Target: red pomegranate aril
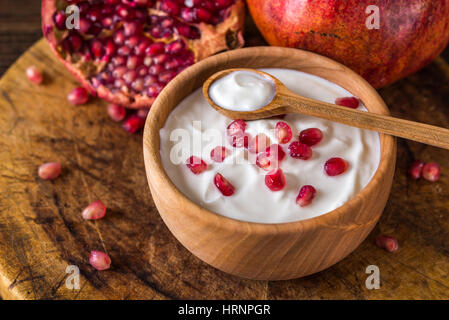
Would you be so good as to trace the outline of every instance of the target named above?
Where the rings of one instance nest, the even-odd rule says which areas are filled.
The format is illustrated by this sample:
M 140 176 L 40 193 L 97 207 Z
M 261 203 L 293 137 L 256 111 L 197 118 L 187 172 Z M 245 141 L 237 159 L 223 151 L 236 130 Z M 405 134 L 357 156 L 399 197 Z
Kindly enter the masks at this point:
M 278 168 L 279 161 L 274 157 L 273 156 L 269 156 L 266 152 L 262 152 L 257 155 L 256 160 L 256 165 L 262 169 L 266 171 L 270 171 L 275 169 Z
M 109 56 L 110 56 L 114 55 L 116 51 L 116 47 L 113 41 L 112 40 L 108 40 L 105 47 L 105 54 Z
M 224 161 L 228 154 L 228 150 L 223 146 L 218 146 L 211 150 L 210 156 L 213 161 L 220 163 Z
M 84 34 L 88 33 L 89 30 L 92 25 L 91 22 L 86 19 L 80 18 L 79 25 L 80 26 L 79 31 L 80 32 Z
M 134 114 L 127 117 L 122 125 L 122 128 L 126 131 L 130 133 L 134 133 L 143 128 L 144 124 L 145 124 L 145 120 L 135 114 Z
M 149 112 L 149 108 L 142 108 L 137 111 L 137 115 L 142 118 L 145 119 L 147 118 Z
M 142 58 L 141 58 L 138 56 L 130 56 L 127 61 L 127 65 L 126 65 L 128 69 L 135 69 L 143 63 Z
M 161 10 L 162 10 L 172 15 L 178 15 L 180 11 L 180 8 L 176 2 L 171 0 L 163 0 L 161 4 Z
M 164 43 L 160 42 L 155 42 L 148 46 L 148 47 L 145 52 L 145 53 L 151 56 L 153 56 L 164 52 L 165 48 L 165 47 Z
M 231 196 L 235 193 L 235 189 L 233 185 L 225 178 L 219 173 L 217 173 L 214 177 L 214 184 L 221 193 L 225 196 Z
M 118 48 L 117 53 L 122 56 L 128 56 L 131 52 L 132 49 L 128 46 L 125 45 Z
M 249 144 L 252 139 L 251 135 L 247 133 L 242 133 L 244 134 L 238 134 L 231 136 L 227 136 L 228 138 L 229 143 L 235 148 L 243 148 L 241 147 L 248 148 L 248 147 Z
M 348 167 L 348 163 L 343 159 L 339 157 L 335 157 L 328 160 L 327 160 L 324 166 L 324 170 L 328 176 L 336 176 L 342 174 L 346 171 Z
M 144 90 L 144 79 L 140 78 L 137 79 L 131 83 L 131 88 L 137 92 L 140 92 Z
M 56 12 L 53 18 L 54 21 L 57 28 L 61 30 L 67 29 L 66 28 L 66 16 L 64 12 L 65 11 L 58 11 L 60 12 Z
M 376 237 L 376 245 L 379 247 L 384 249 L 389 252 L 395 252 L 398 248 L 398 242 L 396 238 L 389 236 L 385 235 L 381 235 Z
M 272 158 L 280 162 L 281 161 L 284 159 L 286 154 L 285 153 L 282 147 L 278 144 L 273 144 L 266 148 L 265 152 L 267 155 L 267 156 Z
M 97 200 L 90 204 L 82 211 L 82 215 L 83 219 L 90 220 L 97 220 L 103 218 L 106 214 L 106 206 L 101 201 Z
M 416 180 L 420 178 L 421 178 L 424 165 L 424 162 L 420 160 L 415 160 L 409 168 L 408 173 L 411 178 Z
M 81 105 L 86 103 L 89 99 L 89 94 L 87 90 L 83 87 L 77 87 L 68 94 L 68 102 L 73 105 Z
M 42 72 L 35 66 L 31 66 L 26 69 L 26 75 L 29 81 L 33 83 L 38 85 L 42 83 L 43 79 Z
M 202 8 L 196 8 L 195 11 L 196 19 L 202 22 L 208 22 L 211 20 L 212 16 L 210 12 Z
M 149 69 L 149 74 L 153 75 L 157 75 L 164 71 L 164 68 L 160 65 L 152 65 Z
M 91 44 L 91 51 L 94 57 L 99 58 L 103 56 L 103 47 L 102 43 L 98 40 L 93 40 Z
M 172 54 L 177 54 L 182 51 L 185 47 L 185 43 L 181 40 L 176 40 L 166 45 L 165 50 L 168 53 L 174 55 Z
M 207 165 L 201 158 L 194 156 L 190 156 L 186 161 L 186 165 L 191 171 L 193 173 L 196 175 L 200 174 L 207 170 Z
M 149 97 L 153 97 L 154 98 L 158 96 L 162 90 L 163 89 L 163 85 L 158 83 L 154 83 L 148 87 L 147 93 Z
M 126 22 L 123 24 L 124 32 L 125 36 L 129 36 L 127 37 L 134 35 L 138 32 L 140 27 L 141 27 L 138 23 L 133 21 L 134 22 Z
M 134 70 L 128 70 L 123 76 L 123 80 L 128 84 L 130 84 L 135 80 L 137 76 L 137 72 Z
M 134 48 L 141 42 L 141 38 L 139 36 L 135 35 L 131 36 L 125 40 L 125 45 L 129 47 L 130 49 L 130 51 Z
M 114 40 L 115 44 L 119 45 L 123 45 L 125 43 L 126 39 L 125 35 L 123 30 L 118 30 L 114 35 Z
M 228 7 L 232 4 L 233 0 L 215 0 L 214 3 L 215 7 L 218 9 L 224 9 Z
M 261 132 L 260 134 L 257 134 L 254 138 L 249 141 L 248 150 L 252 153 L 256 153 L 256 154 L 266 149 L 271 143 L 270 138 Z
M 433 182 L 434 182 L 438 180 L 440 175 L 440 166 L 436 163 L 432 162 L 424 165 L 422 169 L 422 177 L 426 180 Z
M 41 165 L 38 170 L 38 175 L 41 179 L 48 180 L 52 180 L 56 178 L 60 175 L 61 171 L 61 164 L 58 162 L 50 162 Z
M 290 156 L 294 158 L 303 160 L 307 160 L 311 158 L 313 154 L 312 149 L 307 145 L 298 141 L 295 141 L 290 144 L 288 148 L 289 150 Z
M 181 11 L 181 18 L 187 22 L 194 22 L 196 19 L 196 17 L 194 9 L 190 8 L 182 8 Z
M 94 267 L 96 270 L 103 271 L 109 269 L 111 264 L 111 260 L 109 256 L 105 253 L 100 251 L 91 251 L 90 254 L 89 262 L 93 268 Z
M 358 99 L 355 97 L 341 97 L 343 98 L 338 98 L 335 100 L 335 104 L 338 105 L 347 107 L 355 109 L 359 107 L 360 103 L 359 99 Z
M 168 70 L 161 73 L 158 78 L 159 82 L 163 83 L 167 83 L 173 79 L 177 74 L 177 72 L 170 70 Z
M 227 128 L 227 134 L 228 136 L 243 135 L 244 131 L 245 132 L 247 125 L 245 121 L 240 119 L 237 119 L 230 123 Z
M 276 124 L 275 133 L 279 143 L 282 144 L 288 143 L 291 140 L 292 136 L 292 131 L 291 127 L 285 122 L 281 121 Z
M 153 60 L 155 64 L 163 64 L 167 62 L 170 58 L 171 57 L 167 54 L 160 54 L 155 56 L 154 56 Z
M 304 130 L 300 132 L 299 139 L 300 142 L 305 144 L 309 146 L 313 146 L 319 143 L 323 138 L 323 134 L 321 130 L 317 128 L 310 128 Z
M 126 114 L 126 109 L 123 107 L 119 105 L 115 104 L 109 104 L 108 109 L 108 113 L 111 118 L 115 121 L 117 122 L 121 121 L 125 118 Z
M 266 174 L 265 179 L 265 183 L 268 188 L 273 191 L 278 191 L 282 190 L 285 186 L 286 184 L 286 180 L 284 175 L 282 169 L 278 168 L 271 171 Z
M 316 190 L 313 186 L 309 185 L 306 185 L 302 187 L 301 188 L 298 195 L 296 199 L 296 202 L 299 206 L 304 207 L 310 205 L 316 194 Z

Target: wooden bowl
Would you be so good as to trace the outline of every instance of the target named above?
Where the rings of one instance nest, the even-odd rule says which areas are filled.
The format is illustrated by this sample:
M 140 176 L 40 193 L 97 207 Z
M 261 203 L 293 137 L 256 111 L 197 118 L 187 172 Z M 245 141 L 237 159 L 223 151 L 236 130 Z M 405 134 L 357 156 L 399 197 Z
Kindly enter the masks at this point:
M 206 59 L 187 69 L 170 82 L 154 103 L 147 119 L 144 134 L 144 157 L 147 177 L 152 196 L 162 218 L 175 237 L 193 254 L 207 263 L 225 272 L 250 279 L 276 280 L 290 279 L 312 274 L 327 268 L 341 260 L 354 250 L 366 238 L 377 222 L 384 208 L 390 192 L 396 160 L 396 143 L 393 137 L 380 134 L 381 150 L 380 164 L 372 179 L 362 191 L 342 206 L 326 214 L 310 219 L 296 222 L 279 224 L 265 224 L 245 222 L 228 218 L 202 208 L 182 194 L 167 176 L 161 163 L 159 130 L 163 127 L 170 112 L 186 97 L 201 86 L 208 77 L 220 70 L 239 67 L 256 68 L 285 68 L 294 69 L 313 74 L 336 83 L 361 99 L 370 112 L 389 114 L 388 109 L 382 99 L 370 85 L 353 71 L 334 61 L 319 55 L 296 49 L 273 47 L 253 47 L 226 52 Z

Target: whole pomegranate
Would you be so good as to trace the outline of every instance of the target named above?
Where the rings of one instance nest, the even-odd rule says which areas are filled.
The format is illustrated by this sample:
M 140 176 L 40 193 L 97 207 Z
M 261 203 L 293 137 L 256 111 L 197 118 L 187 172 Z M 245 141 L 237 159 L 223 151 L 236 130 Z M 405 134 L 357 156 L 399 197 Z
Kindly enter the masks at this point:
M 88 90 L 113 103 L 132 108 L 148 108 L 167 83 L 183 70 L 197 61 L 223 50 L 237 48 L 243 46 L 242 32 L 245 9 L 243 0 L 61 0 L 42 0 L 42 26 L 44 35 L 55 53 Z M 79 24 L 74 19 L 73 11 L 65 11 L 69 5 L 75 5 L 79 10 Z
M 279 0 L 247 0 L 251 14 L 257 26 L 270 45 L 294 47 L 309 50 L 332 58 L 344 64 L 360 74 L 376 88 L 384 86 L 415 72 L 427 64 L 445 48 L 449 39 L 449 1 L 445 0 Z M 379 23 L 376 27 L 376 17 Z

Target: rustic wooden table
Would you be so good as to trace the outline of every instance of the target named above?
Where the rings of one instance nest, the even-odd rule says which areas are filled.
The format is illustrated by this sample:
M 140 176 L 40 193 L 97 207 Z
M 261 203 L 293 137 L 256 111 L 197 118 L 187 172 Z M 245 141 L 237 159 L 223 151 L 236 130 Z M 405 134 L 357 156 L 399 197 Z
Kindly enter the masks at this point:
M 79 109 L 67 106 L 65 95 L 77 83 L 60 64 L 55 61 L 44 42 L 40 42 L 25 54 L 0 81 L 0 293 L 4 298 L 37 299 L 141 298 L 145 299 L 198 298 L 308 299 L 445 299 L 449 298 L 449 214 L 447 197 L 449 186 L 449 151 L 402 140 L 398 140 L 398 162 L 391 196 L 380 222 L 365 242 L 347 258 L 327 270 L 305 278 L 290 281 L 272 282 L 242 280 L 213 269 L 188 253 L 171 235 L 155 210 L 146 182 L 141 151 L 141 135 L 129 136 L 105 114 L 104 103 L 95 100 Z M 395 116 L 449 127 L 449 48 L 442 55 L 422 71 L 379 91 Z M 18 0 L 3 0 L 0 9 L 0 71 L 2 75 L 22 53 L 40 38 L 40 1 Z M 415 158 L 440 162 L 443 174 L 437 183 L 409 180 L 406 175 L 407 167 Z M 78 214 L 84 206 L 95 198 L 101 198 L 109 207 L 109 216 L 100 222 L 86 223 Z M 45 66 L 50 79 L 56 79 L 37 89 L 24 80 L 23 69 L 31 63 Z M 64 174 L 54 182 L 44 182 L 37 178 L 36 169 L 40 163 L 55 159 L 64 164 Z M 113 268 L 106 272 L 96 272 L 87 264 L 88 251 L 93 249 L 107 250 L 113 259 Z M 380 233 L 391 234 L 399 239 L 400 248 L 396 253 L 388 254 L 374 245 L 374 237 Z M 65 285 L 66 267 L 73 264 L 81 269 L 81 290 L 70 291 Z M 369 290 L 365 288 L 366 267 L 372 264 L 379 266 L 381 274 L 381 289 Z M 250 45 L 260 44 L 263 40 L 251 27 L 246 37 Z

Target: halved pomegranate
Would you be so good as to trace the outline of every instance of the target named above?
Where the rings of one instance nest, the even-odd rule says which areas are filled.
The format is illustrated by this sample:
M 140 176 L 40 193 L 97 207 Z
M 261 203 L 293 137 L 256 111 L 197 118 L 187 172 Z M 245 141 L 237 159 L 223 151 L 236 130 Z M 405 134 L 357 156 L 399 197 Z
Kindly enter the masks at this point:
M 42 28 L 45 37 L 56 54 L 89 91 L 111 102 L 131 108 L 149 107 L 166 84 L 185 68 L 202 59 L 223 50 L 237 48 L 243 46 L 242 30 L 244 21 L 245 9 L 243 0 L 71 0 L 42 0 Z M 76 5 L 80 11 L 79 28 L 68 28 L 75 20 L 66 15 L 66 8 L 70 5 Z

